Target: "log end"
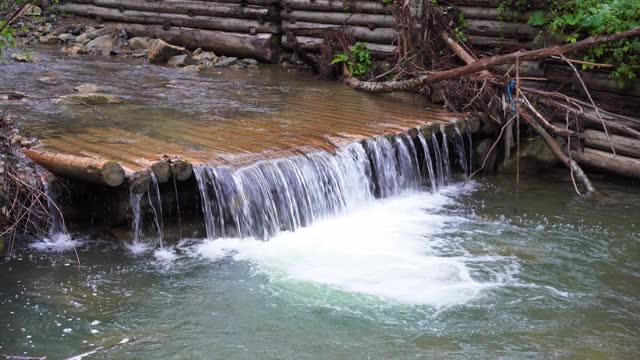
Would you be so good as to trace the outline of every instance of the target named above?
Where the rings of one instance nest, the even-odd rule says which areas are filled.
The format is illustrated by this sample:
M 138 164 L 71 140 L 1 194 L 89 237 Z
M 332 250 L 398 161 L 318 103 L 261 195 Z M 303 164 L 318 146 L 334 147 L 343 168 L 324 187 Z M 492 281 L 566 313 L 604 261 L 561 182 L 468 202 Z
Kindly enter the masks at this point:
M 129 185 L 132 192 L 136 194 L 141 194 L 149 190 L 151 182 L 151 172 L 148 170 L 144 170 L 142 171 L 138 171 L 130 174 L 129 179 Z
M 192 175 L 193 171 L 191 163 L 185 160 L 178 160 L 172 163 L 172 171 L 177 180 L 182 181 L 189 179 Z
M 102 166 L 101 173 L 104 183 L 110 186 L 119 186 L 124 182 L 125 178 L 125 172 L 122 166 L 118 163 L 114 161 L 108 161 Z
M 170 179 L 171 175 L 171 166 L 165 161 L 158 161 L 153 163 L 151 167 L 151 171 L 152 171 L 158 183 L 165 183 Z

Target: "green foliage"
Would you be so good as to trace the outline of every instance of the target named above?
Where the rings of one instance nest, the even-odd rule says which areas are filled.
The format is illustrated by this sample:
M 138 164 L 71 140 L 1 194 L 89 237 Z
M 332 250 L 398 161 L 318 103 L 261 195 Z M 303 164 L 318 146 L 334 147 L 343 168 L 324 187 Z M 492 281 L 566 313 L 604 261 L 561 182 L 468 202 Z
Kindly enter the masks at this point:
M 454 32 L 456 36 L 460 41 L 465 42 L 466 42 L 468 38 L 464 31 L 468 26 L 468 22 L 465 20 L 464 16 L 461 12 L 458 16 L 458 20 L 457 25 L 454 29 Z
M 0 33 L 0 57 L 1 57 L 5 49 L 16 45 L 16 42 L 14 38 L 14 31 L 10 26 L 5 27 Z M 4 27 L 6 23 L 6 20 L 0 20 L 0 28 Z
M 596 36 L 626 31 L 640 26 L 640 0 L 568 0 L 550 2 L 548 15 L 541 11 L 534 12 L 529 20 L 529 24 L 536 26 L 547 25 L 552 34 L 567 42 L 572 43 L 589 36 Z M 635 79 L 640 71 L 640 39 L 624 39 L 616 42 L 603 44 L 589 49 L 584 58 L 585 61 L 594 62 L 601 62 L 616 65 L 611 77 L 617 81 L 619 86 L 623 86 L 629 81 Z M 587 64 L 582 68 L 589 68 Z
M 353 76 L 361 76 L 370 72 L 373 65 L 372 55 L 366 43 L 358 42 L 348 50 L 350 51 L 334 54 L 334 58 L 330 64 L 346 63 L 349 73 Z

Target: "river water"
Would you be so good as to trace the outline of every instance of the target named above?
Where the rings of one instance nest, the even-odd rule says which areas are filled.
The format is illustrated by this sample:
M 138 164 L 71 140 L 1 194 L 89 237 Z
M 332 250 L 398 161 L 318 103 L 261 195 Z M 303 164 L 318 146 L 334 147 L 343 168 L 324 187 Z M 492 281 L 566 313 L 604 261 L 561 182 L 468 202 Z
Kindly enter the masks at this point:
M 191 239 L 166 244 L 163 249 L 134 255 L 123 246 L 96 239 L 76 239 L 82 268 L 78 269 L 75 254 L 61 243 L 23 251 L 19 257 L 0 266 L 2 336 L 0 353 L 46 355 L 52 359 L 65 358 L 100 345 L 111 345 L 126 338 L 138 340 L 95 354 L 94 359 L 151 359 L 222 358 L 236 359 L 443 358 L 636 358 L 640 325 L 640 223 L 640 193 L 628 183 L 596 183 L 607 196 L 585 200 L 572 193 L 564 172 L 538 177 L 524 177 L 516 198 L 513 177 L 501 176 L 446 187 L 437 192 L 413 190 L 382 199 L 366 201 L 344 214 L 328 217 L 296 231 L 280 233 L 268 241 L 231 238 L 213 240 Z

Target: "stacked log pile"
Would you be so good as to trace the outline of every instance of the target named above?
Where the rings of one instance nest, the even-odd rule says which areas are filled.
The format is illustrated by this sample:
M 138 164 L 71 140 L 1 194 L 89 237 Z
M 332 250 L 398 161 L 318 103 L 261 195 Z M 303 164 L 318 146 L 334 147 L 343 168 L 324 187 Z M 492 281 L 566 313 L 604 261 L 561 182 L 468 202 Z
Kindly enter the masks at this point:
M 161 0 L 153 1 L 143 0 L 68 0 L 60 7 L 63 11 L 82 16 L 92 17 L 111 22 L 115 22 L 135 36 L 152 36 L 180 45 L 191 47 L 201 47 L 224 55 L 250 57 L 269 62 L 276 60 L 280 29 L 276 0 Z
M 356 41 L 365 42 L 374 55 L 387 56 L 395 54 L 396 50 L 397 33 L 395 29 L 395 19 L 392 13 L 393 5 L 385 4 L 381 1 L 355 0 L 281 0 L 283 8 L 280 13 L 282 20 L 283 46 L 289 49 L 300 48 L 305 51 L 318 52 L 321 44 L 325 41 L 325 36 L 329 30 L 343 30 L 352 35 Z

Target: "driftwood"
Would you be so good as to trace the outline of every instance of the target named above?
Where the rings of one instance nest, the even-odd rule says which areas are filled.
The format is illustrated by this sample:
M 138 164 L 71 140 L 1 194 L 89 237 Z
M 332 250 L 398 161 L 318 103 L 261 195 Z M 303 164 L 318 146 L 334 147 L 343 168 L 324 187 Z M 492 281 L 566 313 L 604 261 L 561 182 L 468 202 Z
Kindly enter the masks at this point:
M 286 11 L 295 10 L 328 11 L 339 12 L 352 12 L 378 14 L 390 14 L 394 8 L 393 4 L 385 4 L 381 1 L 365 1 L 335 0 L 281 0 Z
M 392 44 L 397 38 L 397 33 L 395 29 L 389 28 L 377 28 L 372 30 L 367 27 L 355 26 L 343 27 L 342 25 L 328 24 L 323 24 L 304 22 L 299 22 L 291 23 L 286 21 L 282 23 L 282 30 L 285 32 L 290 32 L 295 35 L 318 37 L 322 37 L 326 34 L 327 30 L 339 30 L 344 29 L 344 31 L 353 34 L 356 40 L 384 44 Z
M 267 62 L 275 62 L 278 53 L 277 44 L 277 37 L 271 34 L 260 34 L 254 35 L 187 28 L 175 27 L 165 30 L 162 26 L 156 25 L 124 24 L 112 24 L 117 29 L 125 29 L 133 36 L 145 36 L 149 37 L 160 38 L 170 43 L 190 48 L 202 47 L 201 48 L 214 51 L 218 54 L 241 57 L 253 58 Z
M 280 12 L 283 19 L 314 23 L 344 25 L 342 24 L 367 26 L 374 25 L 377 27 L 384 27 L 391 28 L 395 26 L 395 19 L 392 15 L 372 14 L 355 14 L 340 12 L 323 12 L 294 10 L 290 12 L 284 11 Z
M 571 153 L 572 157 L 582 165 L 588 168 L 599 170 L 605 172 L 617 174 L 622 176 L 631 177 L 636 179 L 640 179 L 640 159 L 637 159 L 621 155 L 613 155 L 612 153 L 600 150 L 586 148 L 581 151 L 572 151 Z
M 105 20 L 121 22 L 144 24 L 153 24 L 166 26 L 168 22 L 171 26 L 197 28 L 212 30 L 219 30 L 252 33 L 278 33 L 279 31 L 277 24 L 270 22 L 261 23 L 255 20 L 239 19 L 223 17 L 197 16 L 191 16 L 183 14 L 171 14 L 143 11 L 129 10 L 121 11 L 117 9 L 98 7 L 89 5 L 73 4 L 64 4 L 60 6 L 61 10 L 70 12 L 77 15 L 93 17 L 99 17 Z
M 630 30 L 614 34 L 596 37 L 591 37 L 574 43 L 554 46 L 546 48 L 529 51 L 520 51 L 513 53 L 485 58 L 471 64 L 452 69 L 428 73 L 409 80 L 404 80 L 384 82 L 365 82 L 352 77 L 346 79 L 347 84 L 358 90 L 375 93 L 391 92 L 396 91 L 415 91 L 427 85 L 437 83 L 446 80 L 454 79 L 469 75 L 501 65 L 508 64 L 512 64 L 518 61 L 522 61 L 537 60 L 576 51 L 580 51 L 606 42 L 616 41 L 621 39 L 640 36 L 640 27 Z
M 24 151 L 25 155 L 38 164 L 55 174 L 87 182 L 111 186 L 118 186 L 124 182 L 125 178 L 125 169 L 117 162 L 100 159 L 76 156 L 58 153 L 53 153 L 42 150 L 29 149 Z

